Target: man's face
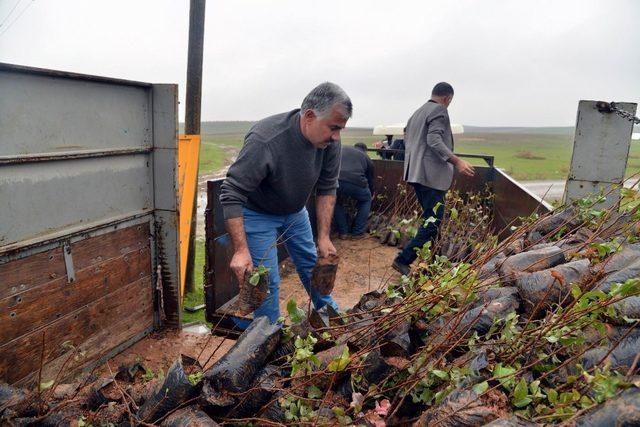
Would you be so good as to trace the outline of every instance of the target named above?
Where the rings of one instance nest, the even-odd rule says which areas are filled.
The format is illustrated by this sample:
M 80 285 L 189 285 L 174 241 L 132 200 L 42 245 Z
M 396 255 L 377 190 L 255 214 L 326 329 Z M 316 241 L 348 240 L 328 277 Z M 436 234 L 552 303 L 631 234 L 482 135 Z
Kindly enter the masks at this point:
M 306 110 L 301 118 L 301 128 L 304 136 L 317 148 L 323 149 L 340 140 L 340 132 L 346 125 L 348 119 L 344 118 L 343 110 L 342 106 L 334 105 L 329 114 L 322 118 L 318 118 L 312 110 Z

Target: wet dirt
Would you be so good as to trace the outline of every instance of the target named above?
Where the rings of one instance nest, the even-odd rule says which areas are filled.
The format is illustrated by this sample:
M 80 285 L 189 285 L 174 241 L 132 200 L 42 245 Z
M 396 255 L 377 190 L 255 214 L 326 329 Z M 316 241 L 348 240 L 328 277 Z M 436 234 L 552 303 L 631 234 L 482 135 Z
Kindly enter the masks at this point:
M 340 259 L 332 295 L 342 311 L 354 306 L 364 293 L 381 288 L 392 280 L 397 279 L 400 275 L 390 267 L 399 248 L 380 245 L 378 239 L 370 237 L 359 240 L 341 240 L 336 237 L 332 241 L 337 250 Z M 286 313 L 286 304 L 291 299 L 295 300 L 298 306 L 306 310 L 310 307 L 310 299 L 303 287 L 292 263 L 288 259 L 281 268 L 280 301 L 281 313 Z
M 221 358 L 233 345 L 235 341 L 227 338 L 216 336 L 171 330 L 151 334 L 108 361 L 114 374 L 120 365 L 127 365 L 139 362 L 146 368 L 156 373 L 161 369 L 165 374 L 174 361 L 184 354 L 198 360 L 199 364 L 204 365 L 212 354 L 207 366 L 211 366 L 213 362 Z M 98 373 L 105 376 L 109 375 L 108 367 L 105 363 L 99 368 Z

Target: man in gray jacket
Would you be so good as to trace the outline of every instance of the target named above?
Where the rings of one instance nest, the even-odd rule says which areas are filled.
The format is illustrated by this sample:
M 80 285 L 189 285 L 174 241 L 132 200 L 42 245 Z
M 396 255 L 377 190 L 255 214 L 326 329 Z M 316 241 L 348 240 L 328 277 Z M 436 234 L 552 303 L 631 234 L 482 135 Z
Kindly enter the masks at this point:
M 283 242 L 317 310 L 328 304 L 337 309 L 337 305 L 331 296 L 321 294 L 310 287 L 311 272 L 318 256 L 335 254 L 336 250 L 329 237 L 331 221 L 335 203 L 340 165 L 340 134 L 352 113 L 352 104 L 348 96 L 339 86 L 327 82 L 315 87 L 303 100 L 301 108 L 266 118 L 256 123 L 245 137 L 244 145 L 237 159 L 230 167 L 222 187 L 220 196 L 226 227 L 233 244 L 234 252 L 230 265 L 240 284 L 244 280 L 245 272 L 259 265 L 269 268 L 269 293 L 265 301 L 254 313 L 254 318 L 265 315 L 274 323 L 279 317 L 279 278 L 276 243 Z M 314 189 L 316 194 L 317 253 L 305 204 Z
M 404 247 L 393 262 L 393 268 L 406 276 L 409 272 L 411 263 L 417 258 L 416 249 L 422 248 L 424 244 L 435 239 L 444 213 L 444 197 L 452 182 L 454 171 L 469 176 L 474 176 L 474 170 L 471 165 L 453 154 L 454 145 L 447 108 L 453 99 L 454 91 L 450 84 L 442 82 L 434 86 L 430 100 L 413 113 L 407 124 L 405 140 L 404 180 L 413 186 L 418 200 L 423 210 L 423 224 L 419 229 L 416 236 Z M 434 215 L 434 209 L 439 202 L 441 206 Z M 426 221 L 433 216 L 436 222 Z

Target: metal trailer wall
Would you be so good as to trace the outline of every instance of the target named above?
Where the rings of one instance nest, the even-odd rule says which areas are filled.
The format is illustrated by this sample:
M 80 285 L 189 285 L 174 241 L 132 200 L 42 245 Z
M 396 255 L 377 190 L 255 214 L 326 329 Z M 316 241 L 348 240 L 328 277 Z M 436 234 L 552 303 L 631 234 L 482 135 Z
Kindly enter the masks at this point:
M 229 263 L 233 253 L 232 243 L 226 232 L 223 219 L 222 208 L 219 202 L 220 189 L 223 179 L 207 181 L 207 206 L 205 212 L 205 232 L 206 236 L 205 273 L 204 284 L 207 320 L 219 326 L 221 330 L 233 328 L 233 322 L 226 317 L 219 317 L 216 312 L 239 293 L 237 281 L 229 268 Z M 551 206 L 527 190 L 502 171 L 494 167 L 475 166 L 476 176 L 471 178 L 456 174 L 452 188 L 464 192 L 479 192 L 487 188 L 494 193 L 493 219 L 492 228 L 502 238 L 506 238 L 510 233 L 509 226 L 516 224 L 519 216 L 528 216 L 534 212 L 545 213 L 551 211 Z M 383 195 L 386 206 L 397 197 L 408 197 L 397 191 L 397 186 L 402 182 L 403 170 L 403 162 L 399 161 L 374 159 L 376 195 Z M 286 258 L 286 251 L 280 246 L 279 259 Z M 471 157 L 481 157 L 483 156 L 467 155 Z M 309 211 L 311 218 L 313 209 Z M 373 210 L 377 209 L 374 203 Z M 414 197 L 412 192 L 409 197 Z
M 141 338 L 161 322 L 161 311 L 166 314 L 166 324 L 178 326 L 180 321 L 177 216 L 177 86 L 127 81 L 5 64 L 0 64 L 0 381 L 29 385 L 36 379 L 43 361 L 42 381 L 71 375 L 105 360 Z M 155 291 L 156 283 L 161 283 L 161 293 Z M 162 300 L 155 300 L 155 294 L 163 294 Z

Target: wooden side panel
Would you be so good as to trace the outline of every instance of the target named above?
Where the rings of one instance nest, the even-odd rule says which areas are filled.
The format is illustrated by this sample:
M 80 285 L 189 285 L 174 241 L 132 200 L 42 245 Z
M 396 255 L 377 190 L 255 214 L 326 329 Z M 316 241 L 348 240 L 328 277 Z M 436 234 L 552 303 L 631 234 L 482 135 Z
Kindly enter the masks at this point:
M 68 283 L 62 252 L 60 248 L 0 265 L 0 278 L 7 281 L 0 282 L 0 325 L 0 381 L 11 383 L 26 383 L 39 371 L 42 354 L 43 372 L 54 372 L 54 377 L 64 364 L 64 375 L 90 364 L 128 340 L 149 330 L 153 324 L 152 271 L 149 224 L 144 223 L 90 238 L 71 244 L 71 250 L 76 280 Z M 84 356 L 76 360 L 67 356 L 71 348 L 68 343 L 84 352 Z M 13 288 L 17 282 L 24 285 L 15 292 Z
M 152 325 L 151 279 L 147 277 L 131 284 L 97 300 L 82 309 L 71 313 L 42 329 L 23 336 L 11 342 L 0 346 L 0 380 L 13 384 L 39 369 L 43 337 L 44 335 L 44 351 L 43 358 L 45 367 L 69 352 L 64 343 L 69 343 L 88 353 L 79 361 L 70 361 L 69 371 L 80 362 L 89 363 L 106 351 L 124 341 L 135 331 L 143 330 Z M 123 324 L 130 329 L 123 330 Z
M 125 254 L 119 257 L 104 261 L 76 272 L 76 282 L 68 283 L 64 277 L 37 287 L 18 295 L 0 300 L 0 323 L 4 326 L 0 330 L 0 343 L 10 341 L 30 331 L 36 330 L 62 317 L 67 313 L 78 309 L 120 288 L 136 278 L 149 277 L 151 269 L 150 250 L 146 247 Z

